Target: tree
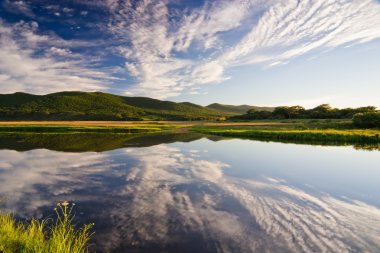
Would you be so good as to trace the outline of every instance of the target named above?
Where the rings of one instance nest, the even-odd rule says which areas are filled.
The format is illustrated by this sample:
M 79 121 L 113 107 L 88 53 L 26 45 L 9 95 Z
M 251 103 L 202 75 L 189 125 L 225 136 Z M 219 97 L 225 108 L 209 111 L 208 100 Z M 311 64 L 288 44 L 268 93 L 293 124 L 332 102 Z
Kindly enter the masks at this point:
M 306 111 L 304 107 L 298 105 L 296 106 L 292 106 L 288 108 L 288 112 L 289 118 L 298 118 L 302 117 L 305 112 Z
M 361 128 L 373 128 L 380 127 L 380 112 L 366 112 L 364 113 L 358 113 L 354 115 L 353 120 L 354 125 Z
M 311 110 L 311 115 L 310 113 L 311 118 L 333 118 L 338 117 L 337 115 L 338 109 L 333 108 L 328 104 L 322 104 L 312 109 Z
M 289 107 L 287 106 L 279 106 L 281 107 L 276 107 L 273 112 L 273 116 L 279 118 L 283 118 L 288 119 L 290 116 Z

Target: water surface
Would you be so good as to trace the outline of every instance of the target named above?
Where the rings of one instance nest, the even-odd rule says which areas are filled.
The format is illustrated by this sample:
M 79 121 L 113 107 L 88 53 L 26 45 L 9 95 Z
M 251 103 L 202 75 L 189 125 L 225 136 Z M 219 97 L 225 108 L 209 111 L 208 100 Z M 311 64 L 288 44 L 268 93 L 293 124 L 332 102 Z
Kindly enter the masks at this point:
M 209 138 L 196 134 L 137 136 L 52 135 L 0 137 L 0 210 L 11 211 L 20 219 L 53 215 L 52 210 L 57 203 L 66 200 L 76 202 L 77 223 L 95 222 L 94 250 L 98 252 L 211 252 L 234 252 L 239 253 L 262 252 L 380 252 L 380 152 L 359 150 L 349 147 L 318 146 L 289 144 L 233 139 Z

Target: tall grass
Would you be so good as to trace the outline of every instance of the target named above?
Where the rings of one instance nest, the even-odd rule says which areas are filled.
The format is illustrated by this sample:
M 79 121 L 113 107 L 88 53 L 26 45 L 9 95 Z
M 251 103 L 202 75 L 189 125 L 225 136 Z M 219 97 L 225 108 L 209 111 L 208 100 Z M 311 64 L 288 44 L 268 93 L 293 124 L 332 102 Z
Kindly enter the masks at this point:
M 194 128 L 193 131 L 207 134 L 224 136 L 227 137 L 238 137 L 279 141 L 292 141 L 294 142 L 307 141 L 311 142 L 316 141 L 353 143 L 351 144 L 360 143 L 380 143 L 380 130 L 358 130 L 354 129 L 350 130 L 324 129 L 295 130 L 285 129 L 237 129 L 215 128 L 210 128 L 204 127 L 202 128 Z
M 5 253 L 85 253 L 89 251 L 88 246 L 89 240 L 92 234 L 90 230 L 94 224 L 85 225 L 77 230 L 73 224 L 74 215 L 71 213 L 75 204 L 70 204 L 65 201 L 56 208 L 55 209 L 57 217 L 51 226 L 48 226 L 49 220 L 44 220 L 40 221 L 35 219 L 26 224 L 18 222 L 15 219 L 11 214 L 0 214 L 0 252 Z

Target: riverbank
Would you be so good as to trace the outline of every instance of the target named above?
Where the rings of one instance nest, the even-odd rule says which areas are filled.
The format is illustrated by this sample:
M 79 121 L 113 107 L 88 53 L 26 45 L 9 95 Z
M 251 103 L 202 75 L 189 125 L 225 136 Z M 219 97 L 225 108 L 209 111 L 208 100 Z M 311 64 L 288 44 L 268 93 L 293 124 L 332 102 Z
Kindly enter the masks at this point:
M 35 121 L 25 121 L 21 122 L 0 122 L 0 133 L 150 133 L 174 129 L 189 126 L 181 122 L 129 122 L 107 121 Z
M 360 130 L 356 129 L 350 130 L 325 129 L 321 130 L 316 129 L 302 130 L 270 129 L 272 130 L 264 129 L 232 129 L 205 127 L 201 128 L 199 127 L 192 130 L 199 133 L 229 137 L 248 138 L 266 140 L 277 140 L 292 141 L 296 142 L 301 141 L 311 141 L 309 142 L 318 141 L 341 142 L 348 143 L 380 143 L 380 130 Z
M 121 121 L 46 121 L 4 122 L 0 122 L 0 133 L 32 133 L 41 134 L 68 133 L 72 134 L 79 133 L 142 133 L 140 134 L 150 133 L 171 132 L 178 133 L 195 132 L 204 134 L 231 137 L 292 142 L 305 142 L 356 143 L 363 143 L 376 144 L 380 143 L 380 129 L 358 129 L 354 128 L 350 120 L 272 120 L 270 121 L 232 122 L 225 121 L 221 122 L 191 121 L 129 121 L 125 122 Z

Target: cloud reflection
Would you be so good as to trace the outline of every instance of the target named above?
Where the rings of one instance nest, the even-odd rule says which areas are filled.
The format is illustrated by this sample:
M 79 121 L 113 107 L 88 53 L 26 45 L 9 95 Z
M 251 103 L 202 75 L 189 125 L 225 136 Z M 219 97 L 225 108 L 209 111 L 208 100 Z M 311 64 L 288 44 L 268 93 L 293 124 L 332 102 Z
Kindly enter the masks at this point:
M 325 194 L 309 193 L 288 185 L 285 181 L 271 178 L 252 180 L 226 175 L 225 170 L 233 170 L 230 166 L 220 161 L 205 160 L 195 154 L 197 150 L 185 151 L 169 145 L 160 145 L 147 148 L 129 148 L 100 153 L 63 153 L 45 150 L 38 150 L 23 152 L 0 150 L 0 194 L 9 198 L 6 207 L 14 211 L 19 215 L 29 215 L 39 209 L 51 207 L 52 199 L 74 198 L 80 203 L 100 208 L 91 208 L 88 219 L 97 219 L 97 243 L 100 251 L 121 251 L 135 249 L 143 251 L 166 249 L 166 252 L 267 252 L 359 252 L 367 250 L 373 252 L 380 248 L 380 210 L 367 204 L 348 200 L 344 201 Z M 28 200 L 31 205 L 24 207 Z

